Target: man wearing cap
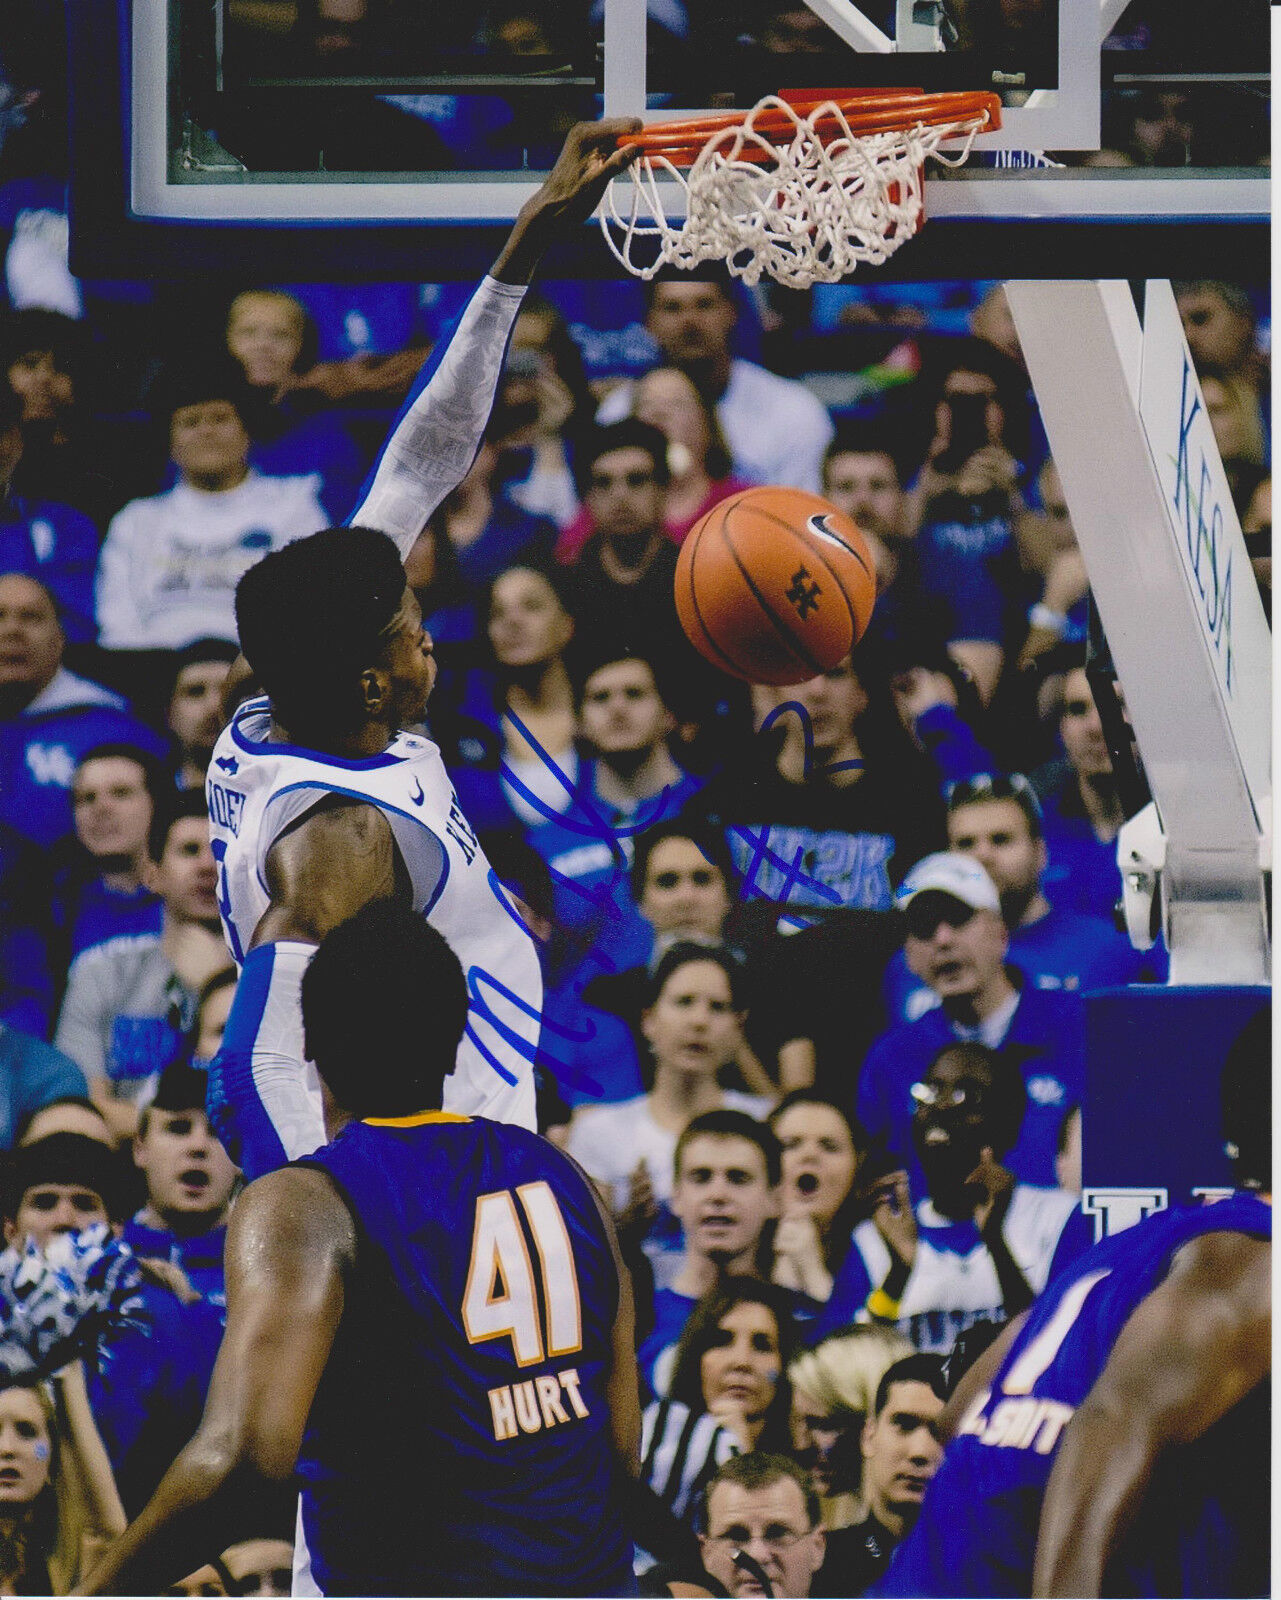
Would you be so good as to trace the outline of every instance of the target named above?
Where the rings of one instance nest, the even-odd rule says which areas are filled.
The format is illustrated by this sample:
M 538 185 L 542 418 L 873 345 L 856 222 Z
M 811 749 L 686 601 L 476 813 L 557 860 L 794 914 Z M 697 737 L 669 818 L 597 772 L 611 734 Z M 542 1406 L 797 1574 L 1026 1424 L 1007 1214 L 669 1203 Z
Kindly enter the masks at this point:
M 1018 773 L 1007 776 L 982 773 L 951 786 L 947 798 L 948 849 L 975 859 L 990 876 L 999 895 L 1002 914 L 1010 933 L 1009 959 L 1036 989 L 1089 990 L 1121 986 L 1164 976 L 1168 961 L 1162 948 L 1145 954 L 1135 950 L 1109 919 L 1052 903 L 1041 886 L 1048 860 L 1039 803 L 1029 780 Z M 938 1003 L 936 994 L 910 973 L 900 952 L 887 969 L 886 990 L 892 1016 L 907 1022 Z
M 1006 964 L 1009 939 L 996 886 L 980 864 L 959 852 L 941 852 L 923 858 L 904 879 L 897 900 L 906 917 L 905 954 L 909 968 L 938 996 L 939 1004 L 913 1022 L 888 1029 L 870 1048 L 859 1077 L 857 1111 L 871 1135 L 887 1140 L 891 1153 L 909 1172 L 913 1194 L 920 1193 L 921 1171 L 909 1135 L 913 1109 L 912 1090 L 940 1049 L 955 1042 L 976 1041 L 1017 1057 L 1027 1094 L 1027 1114 L 1006 1164 L 1022 1182 L 1053 1186 L 1058 1129 L 1067 1111 L 1083 1095 L 1083 1018 L 1077 994 L 1035 989 L 1019 968 Z
M 229 359 L 174 375 L 160 408 L 168 425 L 170 457 L 179 478 L 174 487 L 159 495 L 131 501 L 113 518 L 102 549 L 97 578 L 97 612 L 100 645 L 111 650 L 181 649 L 204 637 L 235 641 L 234 590 L 239 577 L 266 553 L 327 526 L 329 519 L 319 499 L 319 476 L 267 477 L 249 466 L 250 437 L 242 415 L 247 391 L 240 369 Z

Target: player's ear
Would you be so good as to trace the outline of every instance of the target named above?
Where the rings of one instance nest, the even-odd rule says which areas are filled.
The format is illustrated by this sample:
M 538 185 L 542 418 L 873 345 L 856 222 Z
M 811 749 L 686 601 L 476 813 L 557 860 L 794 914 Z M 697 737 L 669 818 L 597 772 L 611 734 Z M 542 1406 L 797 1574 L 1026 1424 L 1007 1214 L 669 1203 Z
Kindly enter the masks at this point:
M 373 718 L 380 717 L 386 710 L 390 693 L 390 681 L 386 673 L 377 668 L 372 667 L 364 670 L 360 676 L 360 694 L 362 707 L 366 715 Z

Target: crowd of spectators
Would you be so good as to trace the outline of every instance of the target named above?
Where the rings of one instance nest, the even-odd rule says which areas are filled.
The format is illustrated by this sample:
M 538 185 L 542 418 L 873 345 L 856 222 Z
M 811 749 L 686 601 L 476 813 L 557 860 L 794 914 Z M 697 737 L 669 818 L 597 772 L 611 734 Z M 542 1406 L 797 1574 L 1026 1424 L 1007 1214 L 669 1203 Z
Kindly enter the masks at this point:
M 636 1283 L 650 1504 L 637 1558 L 652 1593 L 674 1577 L 755 1594 L 747 1551 L 782 1594 L 855 1594 L 883 1568 L 935 1470 L 946 1367 L 987 1338 L 1085 1244 L 1080 1191 L 1085 990 L 1162 977 L 1163 951 L 1140 956 L 1116 930 L 1121 794 L 1085 665 L 1089 585 L 1000 286 L 967 282 L 815 292 L 785 324 L 813 352 L 827 336 L 856 382 L 835 393 L 789 360 L 778 309 L 710 270 L 648 286 L 548 284 L 523 309 L 485 442 L 470 473 L 427 526 L 408 563 L 441 667 L 427 719 L 467 814 L 540 946 L 547 997 L 539 1071 L 541 1124 L 601 1185 Z M 132 1278 L 93 1347 L 59 1363 L 53 1402 L 31 1376 L 0 1392 L 0 1550 L 5 1580 L 67 1591 L 94 1547 L 138 1510 L 199 1411 L 223 1314 L 220 1241 L 237 1176 L 205 1122 L 201 1065 L 215 1053 L 236 979 L 222 939 L 203 790 L 234 652 L 234 583 L 263 554 L 343 516 L 454 295 L 447 288 L 220 284 L 186 338 L 120 354 L 118 321 L 89 284 L 55 310 L 57 276 L 12 270 L 0 330 L 0 1106 L 6 1272 L 70 1236 Z M 695 655 L 677 626 L 671 584 L 679 546 L 698 516 L 742 487 L 767 481 L 820 490 L 862 526 L 877 563 L 878 606 L 866 639 L 830 672 L 785 691 L 737 683 Z M 1267 304 L 1249 285 L 1181 283 L 1178 301 L 1264 593 L 1271 580 Z M 184 1593 L 281 1593 L 292 1508 L 261 1506 L 261 1537 L 193 1576 Z

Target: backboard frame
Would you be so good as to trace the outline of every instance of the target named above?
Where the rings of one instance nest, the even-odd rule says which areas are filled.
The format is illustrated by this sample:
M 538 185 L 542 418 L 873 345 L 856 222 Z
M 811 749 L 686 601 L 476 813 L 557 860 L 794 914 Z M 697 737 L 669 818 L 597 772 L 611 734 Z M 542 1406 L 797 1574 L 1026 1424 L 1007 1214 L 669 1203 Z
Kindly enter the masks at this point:
M 236 211 L 218 203 L 215 185 L 169 185 L 169 198 L 152 195 L 138 174 L 156 174 L 155 135 L 164 158 L 165 29 L 157 38 L 132 23 L 153 18 L 165 0 L 70 0 L 72 174 L 70 188 L 72 270 L 89 277 L 189 276 L 230 270 L 259 281 L 274 277 L 439 281 L 474 279 L 491 263 L 519 206 L 537 184 L 533 175 L 482 185 L 472 173 L 461 182 L 413 176 L 412 183 L 359 185 L 396 201 L 382 216 L 339 212 L 342 185 L 244 183 Z M 1217 275 L 1226 250 L 1238 275 L 1262 282 L 1269 274 L 1269 175 L 1256 170 L 1217 175 L 1215 183 L 1163 173 L 1158 192 L 1149 173 L 1011 172 L 988 169 L 927 186 L 930 227 L 887 264 L 859 274 L 859 281 L 915 281 L 958 277 L 1161 275 Z M 594 223 L 552 251 L 543 269 L 547 277 L 614 277 L 619 272 Z M 460 187 L 486 190 L 467 210 L 455 205 Z M 1137 208 L 1126 191 L 1131 181 L 1153 190 Z

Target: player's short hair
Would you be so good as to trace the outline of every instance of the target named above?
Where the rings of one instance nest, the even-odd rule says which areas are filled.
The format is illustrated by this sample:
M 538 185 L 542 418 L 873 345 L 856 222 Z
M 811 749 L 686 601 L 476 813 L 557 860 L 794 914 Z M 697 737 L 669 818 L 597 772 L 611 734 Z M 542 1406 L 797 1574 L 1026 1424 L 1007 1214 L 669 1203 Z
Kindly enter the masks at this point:
M 778 1140 L 768 1124 L 759 1121 L 745 1112 L 729 1108 L 719 1108 L 696 1116 L 686 1124 L 678 1138 L 673 1159 L 673 1172 L 679 1178 L 686 1149 L 694 1139 L 703 1136 L 721 1138 L 738 1138 L 754 1144 L 761 1152 L 765 1165 L 767 1184 L 775 1188 L 781 1179 L 781 1152 Z
M 160 796 L 154 805 L 152 821 L 148 833 L 148 850 L 152 861 L 159 864 L 167 844 L 171 830 L 180 821 L 189 817 L 208 821 L 208 813 L 204 790 L 191 789 Z
M 306 1051 L 339 1107 L 356 1116 L 400 1116 L 440 1107 L 445 1078 L 453 1071 L 468 1012 L 467 985 L 458 958 L 442 935 L 410 907 L 388 899 L 375 899 L 324 937 L 304 975 L 301 995 Z
M 240 647 L 282 722 L 295 737 L 322 729 L 345 734 L 362 724 L 359 674 L 383 659 L 385 632 L 399 612 L 406 585 L 405 572 L 394 542 L 384 533 L 359 527 L 336 527 L 293 542 L 249 568 L 237 585 L 235 607 Z
M 574 473 L 579 497 L 585 497 L 590 488 L 592 469 L 598 459 L 610 452 L 627 449 L 639 449 L 648 454 L 653 462 L 655 482 L 664 487 L 671 481 L 668 460 L 668 442 L 661 430 L 636 418 L 628 417 L 615 423 L 595 426 L 586 433 L 575 452 Z
M 205 1112 L 208 1082 L 206 1072 L 191 1065 L 189 1060 L 183 1058 L 169 1064 L 160 1075 L 156 1090 L 150 1102 L 139 1112 L 138 1139 L 146 1139 L 153 1111 L 167 1114 Z
M 21 427 L 24 403 L 5 378 L 0 383 L 0 434 L 7 434 L 12 430 Z
M 667 950 L 660 960 L 649 981 L 645 1001 L 646 1009 L 657 1003 L 668 982 L 676 972 L 689 964 L 708 963 L 718 966 L 725 974 L 729 984 L 733 1010 L 740 1012 L 747 1008 L 743 967 L 736 956 L 724 945 L 704 945 L 691 940 L 682 940 Z
M 782 1097 L 770 1112 L 768 1119 L 770 1127 L 776 1131 L 780 1118 L 795 1105 L 813 1104 L 822 1106 L 836 1113 L 849 1129 L 852 1145 L 856 1152 L 865 1154 L 870 1144 L 870 1136 L 858 1118 L 852 1115 L 848 1106 L 812 1087 L 802 1087 L 790 1091 Z
M 14 1219 L 28 1190 L 50 1184 L 79 1186 L 98 1195 L 109 1218 L 117 1222 L 125 1215 L 132 1186 L 122 1159 L 113 1148 L 101 1140 L 77 1133 L 57 1132 L 11 1151 L 4 1171 L 1 1209 L 6 1220 Z
M 1254 325 L 1258 322 L 1258 313 L 1250 296 L 1242 285 L 1221 280 L 1202 279 L 1198 280 L 1176 280 L 1173 285 L 1176 299 L 1196 294 L 1207 294 L 1216 297 L 1228 308 Z
M 1272 1009 L 1270 1003 L 1261 1008 L 1243 1027 L 1229 1048 L 1222 1073 L 1220 1091 L 1224 1134 L 1237 1178 L 1247 1187 L 1271 1190 L 1272 1147 L 1271 1138 L 1272 1116 Z
M 968 1065 L 982 1067 L 989 1074 L 992 1090 L 986 1109 L 992 1147 L 999 1158 L 1017 1142 L 1027 1106 L 1027 1093 L 1021 1069 L 1013 1054 L 1003 1050 L 995 1050 L 977 1041 L 954 1041 L 939 1049 L 931 1058 L 927 1072 L 946 1056 L 958 1056 Z
M 763 1451 L 753 1451 L 745 1454 L 730 1457 L 717 1471 L 708 1483 L 705 1493 L 705 1505 L 710 1505 L 712 1491 L 720 1484 L 732 1484 L 750 1492 L 766 1488 L 780 1480 L 789 1479 L 796 1483 L 803 1496 L 806 1517 L 811 1531 L 819 1526 L 821 1514 L 819 1499 L 812 1486 L 809 1474 L 788 1455 Z
M 883 1374 L 877 1387 L 871 1416 L 879 1417 L 888 1403 L 891 1388 L 898 1383 L 920 1383 L 928 1386 L 941 1402 L 947 1399 L 945 1359 L 939 1354 L 916 1352 L 893 1363 Z
M 728 893 L 733 896 L 736 880 L 733 861 L 722 831 L 696 821 L 676 818 L 659 823 L 636 836 L 630 876 L 633 898 L 638 905 L 644 892 L 651 857 L 658 845 L 669 839 L 684 839 L 694 843 L 709 865 L 720 871 Z
M 199 358 L 176 364 L 159 377 L 148 398 L 155 419 L 170 425 L 175 412 L 186 407 L 224 400 L 234 407 L 245 425 L 252 409 L 252 394 L 240 364 L 226 352 L 211 352 Z

